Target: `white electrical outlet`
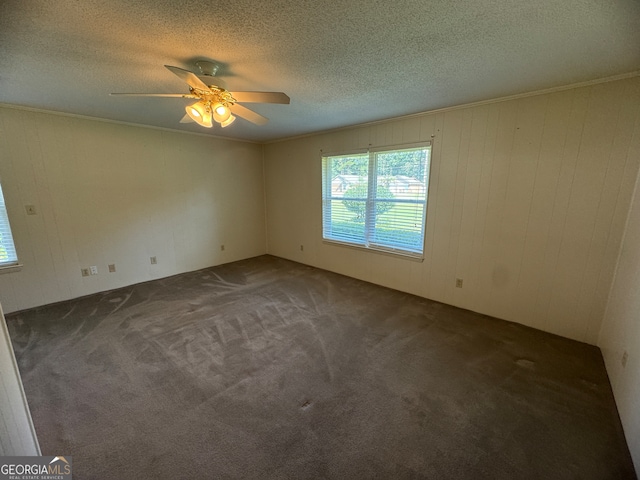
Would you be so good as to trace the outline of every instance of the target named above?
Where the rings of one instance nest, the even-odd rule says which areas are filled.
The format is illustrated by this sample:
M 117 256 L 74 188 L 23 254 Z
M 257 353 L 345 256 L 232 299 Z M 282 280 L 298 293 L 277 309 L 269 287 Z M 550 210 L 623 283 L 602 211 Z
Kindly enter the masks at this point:
M 151 258 L 150 256 L 150 263 L 153 264 L 157 264 L 157 258 L 156 256 L 152 256 Z
M 92 275 L 96 275 L 98 274 L 98 270 L 97 266 L 90 266 L 90 274 Z
M 116 272 L 116 268 L 115 264 L 109 264 L 108 267 L 108 271 L 111 273 Z

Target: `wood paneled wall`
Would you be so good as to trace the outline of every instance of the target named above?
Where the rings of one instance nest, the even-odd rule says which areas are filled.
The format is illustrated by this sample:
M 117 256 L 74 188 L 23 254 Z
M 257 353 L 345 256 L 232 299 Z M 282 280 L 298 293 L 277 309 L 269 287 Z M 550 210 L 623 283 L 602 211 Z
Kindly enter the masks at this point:
M 1 306 L 0 307 L 0 456 L 27 456 L 40 455 L 40 450 L 38 442 L 15 358 Z
M 265 234 L 262 145 L 208 137 L 3 107 L 0 111 L 0 175 L 22 271 L 0 275 L 0 300 L 7 312 L 50 303 L 265 253 Z M 81 267 L 98 266 L 98 276 L 81 277 Z M 25 205 L 35 205 L 38 215 L 26 215 Z M 108 273 L 108 264 L 116 264 L 116 273 Z M 150 264 L 150 256 L 157 256 L 157 265 Z
M 636 472 L 640 472 L 640 290 L 640 174 L 630 212 L 613 285 L 602 327 L 598 344 L 601 348 L 624 429 L 629 448 L 634 461 Z M 640 143 L 635 141 L 635 151 L 631 154 L 640 158 Z
M 595 344 L 605 308 L 640 159 L 631 153 L 640 141 L 640 77 L 633 78 L 481 105 L 442 111 L 265 145 L 265 177 L 267 208 L 268 253 L 280 256 L 572 338 Z M 425 259 L 422 263 L 321 242 L 321 150 L 334 153 L 360 148 L 425 141 L 434 138 L 427 219 Z M 455 288 L 455 278 L 463 278 L 463 288 Z

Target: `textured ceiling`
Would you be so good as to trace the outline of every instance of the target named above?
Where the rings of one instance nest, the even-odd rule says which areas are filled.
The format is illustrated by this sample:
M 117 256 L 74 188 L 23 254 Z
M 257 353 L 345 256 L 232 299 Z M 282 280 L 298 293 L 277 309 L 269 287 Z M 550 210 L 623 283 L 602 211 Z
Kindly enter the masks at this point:
M 233 2 L 197 0 L 1 0 L 0 5 L 0 102 L 115 120 L 259 141 L 264 141 L 584 81 L 640 70 L 640 1 L 636 0 L 475 0 L 358 0 L 340 1 L 272 0 L 237 0 Z M 291 105 L 247 105 L 271 120 L 266 126 L 254 126 L 240 119 L 226 129 L 205 129 L 194 124 L 178 124 L 188 100 L 177 98 L 110 98 L 109 92 L 187 93 L 187 86 L 163 67 L 164 63 L 195 71 L 195 59 L 214 60 L 222 65 L 220 73 L 230 90 L 285 91 L 291 98 Z

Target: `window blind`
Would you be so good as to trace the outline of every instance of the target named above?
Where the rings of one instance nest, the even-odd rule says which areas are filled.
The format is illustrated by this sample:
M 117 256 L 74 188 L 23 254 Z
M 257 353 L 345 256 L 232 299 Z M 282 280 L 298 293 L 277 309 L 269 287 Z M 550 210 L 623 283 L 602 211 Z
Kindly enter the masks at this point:
M 17 256 L 11 231 L 2 189 L 0 184 L 0 267 L 14 265 L 18 263 Z
M 369 248 L 418 256 L 423 255 L 430 158 L 430 145 L 411 148 L 371 151 L 363 154 L 327 156 L 323 157 L 323 239 Z

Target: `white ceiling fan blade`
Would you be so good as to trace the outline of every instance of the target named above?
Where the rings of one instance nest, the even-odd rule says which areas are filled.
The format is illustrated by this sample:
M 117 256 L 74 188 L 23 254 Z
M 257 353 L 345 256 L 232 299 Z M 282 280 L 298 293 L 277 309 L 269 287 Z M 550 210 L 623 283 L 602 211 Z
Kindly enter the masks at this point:
M 198 96 L 190 94 L 171 94 L 149 93 L 110 93 L 109 96 L 126 96 L 149 97 L 159 97 L 180 98 L 199 98 Z
M 165 67 L 192 87 L 200 90 L 209 91 L 209 87 L 204 83 L 193 73 L 189 71 L 173 66 L 165 65 Z
M 245 103 L 261 103 L 284 104 L 290 104 L 290 98 L 285 93 L 279 92 L 231 92 L 231 94 L 238 102 Z
M 186 113 L 182 119 L 181 119 L 179 123 L 192 123 L 195 121 L 187 114 Z
M 267 118 L 241 105 L 237 104 L 230 105 L 231 112 L 236 115 L 252 123 L 259 125 L 264 125 L 268 122 Z

